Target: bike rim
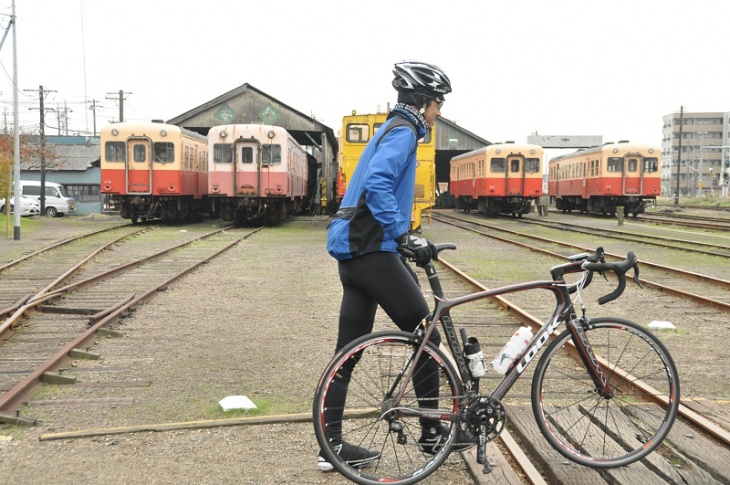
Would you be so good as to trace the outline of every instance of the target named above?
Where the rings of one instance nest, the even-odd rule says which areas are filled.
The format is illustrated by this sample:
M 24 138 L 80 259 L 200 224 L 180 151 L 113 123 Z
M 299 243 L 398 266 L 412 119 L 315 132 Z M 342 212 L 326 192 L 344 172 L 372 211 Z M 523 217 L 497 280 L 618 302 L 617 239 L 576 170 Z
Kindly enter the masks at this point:
M 587 337 L 595 354 L 601 359 L 601 366 L 611 385 L 613 395 L 607 397 L 600 394 L 583 364 L 573 359 L 569 333 L 565 332 L 547 349 L 538 366 L 533 390 L 535 416 L 543 433 L 551 444 L 566 457 L 583 465 L 599 468 L 624 466 L 645 456 L 657 447 L 669 431 L 676 416 L 679 399 L 679 385 L 676 369 L 666 349 L 650 332 L 635 324 L 623 320 L 602 319 L 592 321 Z M 642 387 L 637 386 L 640 379 Z
M 421 424 L 418 417 L 405 415 L 385 401 L 386 392 L 393 388 L 393 381 L 403 368 L 408 357 L 418 347 L 413 335 L 405 334 L 360 339 L 341 351 L 323 375 L 315 400 L 314 416 L 318 440 L 325 456 L 337 471 L 354 481 L 365 484 L 387 481 L 403 484 L 415 483 L 431 473 L 447 458 L 450 446 L 438 448 L 435 455 L 424 453 L 417 444 L 421 434 Z M 348 443 L 380 453 L 380 457 L 362 468 L 348 465 L 341 456 L 334 454 L 327 441 L 328 425 L 325 415 L 328 409 L 325 404 L 336 380 L 335 376 L 341 373 L 344 366 L 359 355 L 359 360 L 352 371 L 342 422 L 342 439 Z M 439 350 L 429 346 L 425 351 L 431 363 L 438 368 L 438 397 L 431 393 L 427 399 L 421 399 L 422 404 L 428 401 L 427 407 L 433 407 L 456 414 L 459 410 L 460 380 Z M 400 407 L 420 409 L 413 382 L 421 382 L 415 375 L 413 380 L 406 385 L 406 391 Z M 451 436 L 456 436 L 458 425 L 449 421 L 444 421 L 451 429 Z

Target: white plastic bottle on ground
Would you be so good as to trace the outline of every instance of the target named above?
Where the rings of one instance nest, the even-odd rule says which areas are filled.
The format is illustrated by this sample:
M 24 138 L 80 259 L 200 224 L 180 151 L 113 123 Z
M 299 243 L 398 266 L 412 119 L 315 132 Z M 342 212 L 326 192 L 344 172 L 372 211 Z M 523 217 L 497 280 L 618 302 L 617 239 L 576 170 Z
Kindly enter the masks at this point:
M 527 346 L 533 335 L 531 329 L 527 327 L 520 327 L 520 329 L 515 332 L 511 338 L 491 363 L 494 370 L 500 374 L 504 375 L 514 360 Z

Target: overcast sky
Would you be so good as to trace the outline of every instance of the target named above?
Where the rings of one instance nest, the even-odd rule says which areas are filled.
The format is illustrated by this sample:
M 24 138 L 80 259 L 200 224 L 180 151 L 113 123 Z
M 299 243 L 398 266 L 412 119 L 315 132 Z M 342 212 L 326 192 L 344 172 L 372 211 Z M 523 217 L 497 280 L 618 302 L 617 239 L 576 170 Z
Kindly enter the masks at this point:
M 661 143 L 662 116 L 677 111 L 730 111 L 730 72 L 727 49 L 730 44 L 730 3 L 726 0 L 661 0 L 568 1 L 552 0 L 444 0 L 440 1 L 354 0 L 123 0 L 16 0 L 18 79 L 21 127 L 37 131 L 39 123 L 39 84 L 47 90 L 47 135 L 58 134 L 58 111 L 68 107 L 69 133 L 93 131 L 92 100 L 97 102 L 96 130 L 119 116 L 117 91 L 125 91 L 124 114 L 127 120 L 170 119 L 246 83 L 339 131 L 342 117 L 352 111 L 372 112 L 396 101 L 391 84 L 393 63 L 405 59 L 419 59 L 439 65 L 450 77 L 454 89 L 442 111 L 443 116 L 491 142 L 510 140 L 522 142 L 534 132 L 544 135 L 602 135 L 605 142 L 623 139 L 644 143 Z M 6 118 L 0 119 L 1 126 L 13 124 L 13 42 L 11 30 L 0 52 L 0 102 Z M 12 0 L 0 0 L 0 23 L 4 31 L 10 19 Z

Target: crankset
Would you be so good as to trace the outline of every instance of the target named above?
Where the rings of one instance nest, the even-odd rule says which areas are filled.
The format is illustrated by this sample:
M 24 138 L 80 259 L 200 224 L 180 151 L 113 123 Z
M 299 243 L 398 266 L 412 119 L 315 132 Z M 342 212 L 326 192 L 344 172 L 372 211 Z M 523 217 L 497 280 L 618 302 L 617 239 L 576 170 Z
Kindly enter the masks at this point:
M 491 466 L 486 456 L 486 444 L 496 439 L 505 428 L 507 417 L 506 411 L 502 403 L 496 399 L 488 396 L 479 396 L 469 400 L 470 402 L 465 403 L 466 410 L 465 414 L 466 420 L 466 424 L 468 431 L 477 437 L 477 463 L 484 465 L 484 473 L 491 473 Z

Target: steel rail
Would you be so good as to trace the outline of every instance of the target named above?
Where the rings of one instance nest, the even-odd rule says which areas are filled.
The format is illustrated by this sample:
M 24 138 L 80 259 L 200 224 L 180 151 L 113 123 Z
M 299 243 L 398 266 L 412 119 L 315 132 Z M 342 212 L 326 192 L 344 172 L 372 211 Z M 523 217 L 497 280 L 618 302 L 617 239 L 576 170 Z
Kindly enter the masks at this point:
M 15 313 L 0 325 L 0 335 L 7 330 L 30 309 L 36 306 L 38 300 L 46 301 L 50 299 L 45 296 L 51 293 L 56 297 L 80 289 L 96 281 L 104 279 L 160 257 L 177 249 L 227 230 L 231 227 L 228 226 L 188 241 L 183 242 L 177 245 L 131 262 L 116 267 L 107 271 L 69 285 L 59 288 L 54 287 L 69 278 L 72 274 L 80 269 L 82 265 L 105 249 L 125 238 L 135 234 L 139 231 L 121 237 L 98 248 L 42 290 L 14 308 Z
M 85 257 L 79 261 L 58 277 L 53 281 L 30 298 L 26 304 L 32 303 L 36 299 L 50 292 L 57 286 L 68 279 L 84 265 L 98 254 L 122 240 L 139 233 L 142 230 L 138 230 L 129 234 L 123 235 L 113 240 L 98 247 Z
M 666 293 L 691 299 L 702 304 L 726 311 L 730 311 L 730 303 L 704 297 L 696 294 L 673 288 L 641 278 L 641 283 Z M 641 265 L 655 269 L 662 270 L 680 276 L 706 282 L 724 288 L 730 288 L 730 281 L 649 262 L 644 260 L 640 260 Z M 507 229 L 492 226 L 476 221 L 467 220 L 452 216 L 446 216 L 459 221 L 512 234 L 517 236 L 549 243 L 582 251 L 593 252 L 595 248 L 565 243 L 557 240 L 530 235 Z M 477 234 L 528 249 L 532 251 L 564 259 L 564 256 L 553 252 L 509 239 L 486 233 L 434 216 L 434 220 L 466 230 L 473 232 Z M 605 254 L 620 261 L 626 257 L 606 252 Z
M 558 221 L 551 221 L 531 219 L 520 219 L 521 223 L 537 225 L 545 227 L 558 226 L 565 227 L 574 232 L 585 234 L 596 235 L 629 241 L 633 241 L 644 244 L 678 250 L 684 250 L 704 254 L 726 258 L 730 258 L 730 253 L 724 253 L 706 250 L 678 247 L 675 243 L 691 244 L 703 247 L 722 249 L 730 251 L 730 246 L 687 240 L 648 235 L 638 235 L 623 231 L 614 230 L 603 228 L 589 229 L 575 224 Z M 670 241 L 665 243 L 646 240 L 653 239 L 661 241 Z M 446 215 L 446 217 L 455 217 L 450 215 Z
M 228 244 L 213 254 L 191 265 L 175 274 L 163 282 L 157 285 L 131 300 L 105 316 L 90 327 L 78 337 L 66 345 L 58 352 L 0 397 L 0 413 L 9 413 L 13 407 L 18 405 L 40 382 L 41 377 L 48 372 L 60 367 L 69 357 L 70 352 L 78 348 L 83 348 L 86 343 L 94 338 L 98 330 L 110 324 L 120 315 L 128 309 L 137 305 L 158 293 L 159 289 L 169 285 L 173 282 L 191 272 L 234 246 L 259 231 L 260 228 L 252 231 Z M 0 421 L 4 418 L 0 414 Z
M 680 398 L 679 415 L 699 426 L 720 441 L 730 445 L 730 432 L 688 408 L 686 405 L 682 404 Z M 490 298 L 517 320 L 530 326 L 534 329 L 538 329 L 545 325 L 542 321 L 500 295 L 495 295 Z M 599 357 L 600 364 L 609 368 L 623 379 L 629 380 L 632 384 L 654 398 L 657 403 L 664 406 L 668 405 L 668 399 L 656 396 L 657 391 L 650 386 L 626 372 L 614 367 L 603 359 Z M 460 278 L 482 291 L 490 290 L 470 276 L 464 273 L 446 260 L 439 258 L 438 262 Z
M 0 272 L 1 272 L 20 263 L 33 257 L 69 243 L 78 240 L 105 232 L 121 228 L 130 226 L 130 224 L 123 224 L 94 231 L 60 241 L 44 248 L 35 251 L 29 254 L 8 262 L 0 266 Z M 134 232 L 139 232 L 144 229 L 140 229 Z

